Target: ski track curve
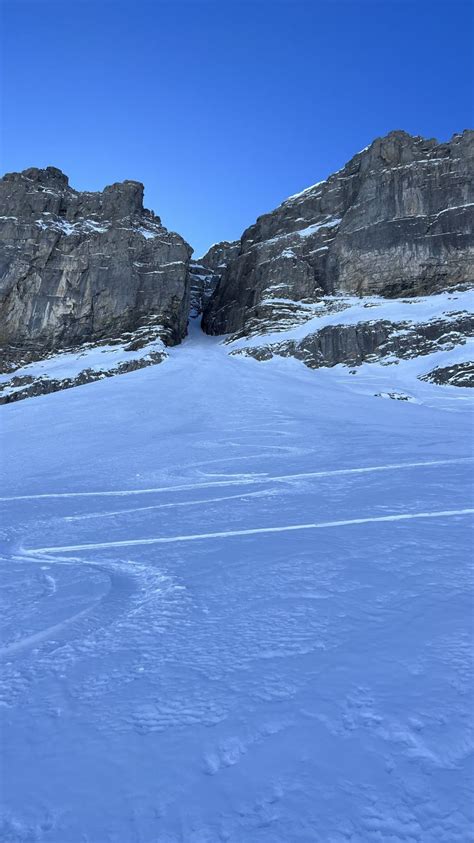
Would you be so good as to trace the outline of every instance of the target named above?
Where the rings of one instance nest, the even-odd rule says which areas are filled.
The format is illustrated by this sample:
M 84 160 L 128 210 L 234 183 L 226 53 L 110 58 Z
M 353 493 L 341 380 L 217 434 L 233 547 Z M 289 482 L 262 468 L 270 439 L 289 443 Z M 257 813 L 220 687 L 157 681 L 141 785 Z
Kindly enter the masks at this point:
M 49 565 L 85 565 L 92 567 L 105 575 L 109 580 L 109 587 L 107 591 L 83 609 L 44 629 L 0 647 L 0 660 L 4 661 L 12 656 L 25 652 L 65 634 L 68 641 L 76 640 L 110 626 L 118 618 L 125 613 L 130 606 L 134 593 L 138 590 L 137 577 L 134 570 L 125 572 L 122 566 L 112 563 L 108 565 L 80 558 L 49 556 L 46 552 L 41 554 L 20 553 L 13 558 L 17 561 L 45 563 Z M 70 629 L 84 618 L 88 619 L 87 631 L 79 627 L 74 634 L 68 634 Z
M 12 501 L 86 497 L 116 497 L 190 490 L 203 488 L 239 485 L 250 485 L 269 482 L 290 482 L 296 480 L 314 479 L 318 478 L 400 470 L 412 468 L 435 467 L 443 465 L 451 465 L 467 463 L 474 461 L 474 457 L 464 457 L 460 458 L 428 461 L 418 461 L 406 463 L 396 463 L 372 466 L 357 467 L 280 475 L 273 476 L 267 474 L 255 477 L 243 479 L 222 480 L 139 489 L 72 492 L 57 492 L 8 496 L 0 496 L 0 501 L 6 503 Z

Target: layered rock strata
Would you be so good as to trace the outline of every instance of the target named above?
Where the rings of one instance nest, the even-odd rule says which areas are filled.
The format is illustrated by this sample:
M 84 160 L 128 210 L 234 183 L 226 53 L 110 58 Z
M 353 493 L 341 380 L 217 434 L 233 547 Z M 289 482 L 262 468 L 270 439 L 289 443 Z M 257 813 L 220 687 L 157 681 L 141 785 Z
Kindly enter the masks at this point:
M 192 250 L 180 235 L 168 231 L 155 214 L 143 207 L 143 185 L 132 180 L 107 186 L 102 192 L 79 192 L 70 187 L 66 175 L 54 167 L 7 174 L 0 181 L 0 342 L 10 357 L 16 351 L 34 356 L 51 350 L 116 336 L 136 329 L 152 320 L 167 344 L 177 344 L 186 333 L 189 305 L 189 261 Z
M 370 294 L 392 297 L 424 295 L 474 281 L 474 131 L 465 131 L 444 144 L 396 131 L 374 141 L 370 146 L 353 157 L 340 171 L 285 201 L 274 211 L 259 218 L 242 236 L 238 253 L 232 256 L 217 287 L 204 312 L 203 325 L 205 331 L 212 334 L 247 333 L 256 323 L 278 324 L 281 302 L 314 301 L 323 296 L 341 293 L 364 296 Z M 264 301 L 265 313 L 260 313 Z

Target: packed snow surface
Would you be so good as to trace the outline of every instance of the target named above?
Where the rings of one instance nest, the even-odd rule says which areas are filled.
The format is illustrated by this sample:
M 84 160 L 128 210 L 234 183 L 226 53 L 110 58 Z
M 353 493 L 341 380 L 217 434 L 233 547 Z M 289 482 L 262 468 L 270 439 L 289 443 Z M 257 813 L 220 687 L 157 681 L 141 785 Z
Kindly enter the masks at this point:
M 419 382 L 414 359 L 391 366 L 365 365 L 353 376 L 343 366 L 313 372 L 294 359 L 274 359 L 266 363 L 229 355 L 221 341 L 202 335 L 194 325 L 190 338 L 162 365 L 1 408 L 1 432 L 4 444 L 2 496 L 2 762 L 0 840 L 74 843 L 465 843 L 472 838 L 473 747 L 471 657 L 472 463 L 469 391 Z M 401 391 L 413 401 L 380 400 Z

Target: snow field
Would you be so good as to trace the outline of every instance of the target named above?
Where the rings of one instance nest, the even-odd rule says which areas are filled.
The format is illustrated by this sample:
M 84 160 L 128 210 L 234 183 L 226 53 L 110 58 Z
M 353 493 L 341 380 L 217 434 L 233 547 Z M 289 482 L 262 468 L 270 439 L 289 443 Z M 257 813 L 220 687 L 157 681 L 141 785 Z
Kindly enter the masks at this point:
M 406 843 L 465 843 L 471 833 L 473 769 L 471 634 L 472 592 L 472 420 L 467 390 L 418 383 L 407 366 L 367 368 L 356 378 L 341 369 L 312 372 L 294 360 L 256 361 L 228 356 L 220 342 L 196 333 L 162 365 L 2 408 L 2 434 L 11 447 L 3 460 L 1 558 L 3 604 L 1 656 L 2 748 L 6 771 L 1 783 L 0 839 L 6 843 L 31 840 L 53 843 L 255 843 Z M 394 379 L 417 398 L 417 402 L 381 401 L 373 392 L 393 390 Z

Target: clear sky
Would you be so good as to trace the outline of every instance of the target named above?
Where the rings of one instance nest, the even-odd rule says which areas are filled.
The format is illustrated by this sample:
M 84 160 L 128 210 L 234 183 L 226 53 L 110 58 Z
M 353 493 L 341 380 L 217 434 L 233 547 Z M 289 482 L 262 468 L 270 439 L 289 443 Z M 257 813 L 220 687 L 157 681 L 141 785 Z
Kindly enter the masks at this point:
M 327 176 L 377 136 L 396 128 L 443 140 L 472 124 L 472 4 L 463 0 L 305 0 L 153 0 L 2 0 L 2 76 L 1 163 L 3 172 L 52 164 L 66 171 L 74 188 L 95 190 L 128 177 L 145 182 L 145 204 L 161 216 L 165 225 L 180 232 L 200 254 L 214 241 L 237 238 L 258 214 L 271 210 L 287 196 Z

